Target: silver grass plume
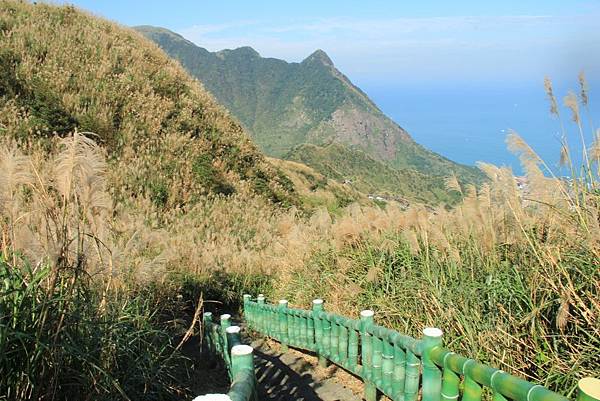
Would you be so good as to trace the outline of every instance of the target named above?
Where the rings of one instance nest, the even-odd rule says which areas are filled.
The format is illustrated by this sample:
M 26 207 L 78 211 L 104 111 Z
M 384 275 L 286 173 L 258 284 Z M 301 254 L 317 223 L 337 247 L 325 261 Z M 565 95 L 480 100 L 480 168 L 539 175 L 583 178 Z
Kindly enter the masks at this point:
M 0 210 L 6 208 L 14 199 L 19 187 L 33 183 L 34 179 L 30 167 L 30 158 L 24 155 L 14 146 L 0 148 Z
M 550 113 L 556 115 L 558 115 L 558 108 L 556 98 L 553 93 L 552 83 L 549 77 L 545 77 L 544 80 L 544 86 L 545 90 L 550 102 Z
M 594 140 L 589 151 L 589 155 L 591 159 L 599 161 L 600 159 L 600 128 L 596 130 Z
M 104 185 L 104 176 L 106 169 L 106 164 L 104 158 L 95 142 L 83 133 L 75 132 L 72 136 L 61 139 L 60 143 L 63 148 L 55 159 L 54 174 L 54 180 L 56 188 L 63 198 L 68 199 L 75 194 L 83 204 L 89 207 L 108 207 L 108 197 L 100 193 Z
M 569 108 L 572 112 L 572 119 L 575 123 L 579 123 L 580 122 L 580 118 L 579 105 L 577 100 L 577 96 L 571 91 L 564 97 L 563 101 L 565 106 Z
M 588 95 L 589 89 L 587 81 L 585 75 L 584 71 L 581 71 L 578 76 L 578 78 L 580 86 L 580 97 L 583 105 L 586 106 L 588 105 L 589 99 Z
M 454 191 L 458 192 L 462 194 L 463 192 L 460 184 L 455 174 L 453 174 L 445 179 L 445 186 L 448 191 Z

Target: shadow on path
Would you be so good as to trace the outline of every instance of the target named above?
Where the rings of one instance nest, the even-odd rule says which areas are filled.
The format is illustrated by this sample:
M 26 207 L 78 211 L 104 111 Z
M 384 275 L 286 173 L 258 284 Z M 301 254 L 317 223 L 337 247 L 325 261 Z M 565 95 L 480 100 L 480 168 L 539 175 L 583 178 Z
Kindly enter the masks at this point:
M 323 400 L 317 394 L 314 389 L 319 386 L 308 371 L 310 365 L 298 358 L 294 361 L 286 361 L 296 365 L 304 363 L 306 366 L 301 371 L 307 370 L 303 373 L 299 373 L 290 367 L 280 359 L 279 355 L 266 353 L 259 349 L 255 349 L 255 358 L 256 372 L 258 383 L 258 392 L 260 400 L 287 401 L 319 401 Z
M 258 401 L 362 401 L 362 398 L 340 383 L 333 377 L 322 377 L 322 372 L 317 374 L 316 367 L 304 357 L 305 353 L 296 352 L 291 346 L 290 351 L 282 354 L 271 348 L 264 338 L 257 338 L 246 334 L 242 337 L 245 344 L 251 344 L 254 349 L 254 360 L 257 383 Z M 328 370 L 330 375 L 336 373 L 337 367 Z M 245 328 L 244 322 L 240 322 L 241 327 Z

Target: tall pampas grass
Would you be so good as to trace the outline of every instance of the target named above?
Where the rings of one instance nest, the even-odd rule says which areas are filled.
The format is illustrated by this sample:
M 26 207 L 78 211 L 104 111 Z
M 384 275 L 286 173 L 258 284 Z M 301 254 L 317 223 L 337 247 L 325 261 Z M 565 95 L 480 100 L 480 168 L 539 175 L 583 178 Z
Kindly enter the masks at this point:
M 547 77 L 544 83 L 552 116 L 558 117 L 562 132 L 561 145 L 562 164 L 570 168 L 570 178 L 552 169 L 518 133 L 510 130 L 507 140 L 508 148 L 518 156 L 525 173 L 525 177 L 515 177 L 511 169 L 483 163 L 477 165 L 488 176 L 488 182 L 478 188 L 461 186 L 454 176 L 446 178 L 446 188 L 462 194 L 463 200 L 451 209 L 439 208 L 433 210 L 412 204 L 408 211 L 389 203 L 384 212 L 354 205 L 332 223 L 333 244 L 332 248 L 309 257 L 310 272 L 298 272 L 289 283 L 282 283 L 277 295 L 290 299 L 308 300 L 312 297 L 328 297 L 332 309 L 353 316 L 363 307 L 379 310 L 381 322 L 418 336 L 420 328 L 435 325 L 442 326 L 448 338 L 467 353 L 477 353 L 486 361 L 526 378 L 543 381 L 556 391 L 568 393 L 574 388 L 579 377 L 600 375 L 594 356 L 600 344 L 600 330 L 596 322 L 600 319 L 600 220 L 598 188 L 598 173 L 590 174 L 589 164 L 600 162 L 599 132 L 594 133 L 594 140 L 580 170 L 574 167 L 560 108 L 550 81 Z M 584 77 L 580 76 L 581 94 L 568 94 L 564 104 L 572 113 L 576 131 L 581 129 L 582 112 L 589 104 L 589 96 Z M 334 281 L 320 282 L 319 277 L 337 277 Z M 319 242 L 327 242 L 327 238 L 317 236 Z

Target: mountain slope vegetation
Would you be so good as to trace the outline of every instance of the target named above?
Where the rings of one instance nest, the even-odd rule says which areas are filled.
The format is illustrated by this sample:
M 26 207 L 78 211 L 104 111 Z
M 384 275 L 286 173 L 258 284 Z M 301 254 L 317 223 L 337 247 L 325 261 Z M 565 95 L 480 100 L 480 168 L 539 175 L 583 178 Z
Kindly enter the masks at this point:
M 410 203 L 415 202 L 427 204 L 444 203 L 455 203 L 459 198 L 458 193 L 447 191 L 443 177 L 428 176 L 412 169 L 395 169 L 371 156 L 359 149 L 353 149 L 343 145 L 333 143 L 325 146 L 320 146 L 309 144 L 299 145 L 285 155 L 285 159 L 302 163 L 320 172 L 331 180 L 343 182 L 361 192 L 375 196 L 398 200 Z
M 55 134 L 61 136 L 75 130 L 94 133 L 95 140 L 106 149 L 113 162 L 127 168 L 127 174 L 120 174 L 113 188 L 122 195 L 135 194 L 148 196 L 164 206 L 183 206 L 194 203 L 198 196 L 214 193 L 228 195 L 247 187 L 250 191 L 265 193 L 277 202 L 287 197 L 284 183 L 236 122 L 228 116 L 227 112 L 176 63 L 165 57 L 161 51 L 134 32 L 106 22 L 84 17 L 73 8 L 64 8 L 59 14 L 52 8 L 36 4 L 25 16 L 20 14 L 22 7 L 9 2 L 3 3 L 0 60 L 0 121 L 3 125 L 2 134 L 22 140 L 32 137 L 50 138 Z
M 291 180 L 263 156 L 236 121 L 180 66 L 137 32 L 92 16 L 73 7 L 3 0 L 0 4 L 0 284 L 0 398 L 15 400 L 112 400 L 145 399 L 180 400 L 210 389 L 211 383 L 198 382 L 195 372 L 203 361 L 186 357 L 181 349 L 186 333 L 194 333 L 194 313 L 202 310 L 202 295 L 225 300 L 237 297 L 236 286 L 250 287 L 264 283 L 266 273 L 257 271 L 240 281 L 241 273 L 278 254 L 266 254 L 277 233 L 274 220 L 299 201 Z
M 141 26 L 136 29 L 155 42 L 172 57 L 178 60 L 194 76 L 201 80 L 209 91 L 227 107 L 249 132 L 259 147 L 271 156 L 282 157 L 294 147 L 304 143 L 323 145 L 333 142 L 359 148 L 372 157 L 386 163 L 393 168 L 411 168 L 428 175 L 447 176 L 453 173 L 467 181 L 478 181 L 482 176 L 477 169 L 457 164 L 416 144 L 407 132 L 383 114 L 369 98 L 333 65 L 331 60 L 323 50 L 317 50 L 300 63 L 288 63 L 282 60 L 261 57 L 255 50 L 249 47 L 211 52 L 194 44 L 177 34 L 162 28 Z

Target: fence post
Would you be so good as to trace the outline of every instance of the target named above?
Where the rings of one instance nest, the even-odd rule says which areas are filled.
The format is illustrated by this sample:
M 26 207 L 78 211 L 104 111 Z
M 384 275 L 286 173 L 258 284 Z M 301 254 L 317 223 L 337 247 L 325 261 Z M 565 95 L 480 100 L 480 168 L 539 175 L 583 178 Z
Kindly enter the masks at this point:
M 382 358 L 382 379 L 383 387 L 388 394 L 393 394 L 393 388 L 392 388 L 394 368 L 394 345 L 385 339 L 383 343 Z
M 288 351 L 288 329 L 287 312 L 286 310 L 288 305 L 288 301 L 284 299 L 279 301 L 278 306 L 279 324 L 278 328 L 279 328 L 278 332 L 280 337 L 281 351 L 284 353 Z
M 230 322 L 231 315 L 229 314 L 222 314 L 220 317 L 220 324 L 222 332 L 223 344 L 226 344 L 227 337 L 226 336 L 226 329 L 231 326 L 231 320 Z
M 312 346 L 313 347 L 316 352 L 315 334 L 315 321 L 313 316 L 312 313 L 309 313 L 306 318 L 307 322 L 307 341 L 309 345 L 310 350 Z
M 307 348 L 308 344 L 308 332 L 307 334 L 308 326 L 308 320 L 305 315 L 301 314 L 297 317 L 299 318 L 300 334 L 300 343 L 303 348 Z
M 333 317 L 330 321 L 331 326 L 330 331 L 330 353 L 329 358 L 335 362 L 335 363 L 339 363 L 339 326 L 337 323 L 337 317 Z
M 408 349 L 406 350 L 405 367 L 404 399 L 406 401 L 417 401 L 418 399 L 419 386 L 420 376 L 420 370 L 421 360 L 410 350 Z
M 324 310 L 324 301 L 321 299 L 314 299 L 312 302 L 312 312 L 314 321 L 315 339 L 316 346 L 319 366 L 326 368 L 328 365 L 327 359 L 322 355 L 323 349 L 323 325 L 321 319 L 318 314 Z
M 211 354 L 214 354 L 216 350 L 215 349 L 211 333 L 212 325 L 212 312 L 204 312 L 203 317 L 203 326 L 202 324 L 203 339 L 206 343 L 207 348 Z
M 233 346 L 242 344 L 241 343 L 241 337 L 240 333 L 241 329 L 239 326 L 233 325 L 234 326 L 227 327 L 225 331 L 226 333 L 228 348 L 228 352 L 230 352 Z
M 231 389 L 228 395 L 229 395 L 232 400 L 238 400 L 247 399 L 248 393 L 249 391 L 252 395 L 251 399 L 255 399 L 256 393 L 256 379 L 254 370 L 253 353 L 253 347 L 246 345 L 235 345 L 231 350 L 231 356 L 232 362 L 231 366 L 232 380 L 233 381 Z M 244 371 L 253 376 L 252 388 L 250 389 L 235 382 L 235 378 Z
M 359 344 L 357 327 L 349 328 L 348 345 L 348 364 L 352 372 L 356 372 L 357 367 L 358 363 L 358 354 Z
M 248 327 L 248 328 L 252 328 L 252 323 L 253 325 L 250 308 L 250 304 L 252 297 L 250 294 L 244 294 L 243 297 L 243 307 L 244 317 L 247 323 Z
M 360 331 L 361 341 L 361 357 L 362 367 L 361 374 L 364 384 L 364 397 L 366 401 L 376 401 L 377 397 L 377 389 L 371 378 L 372 370 L 372 358 L 373 354 L 372 343 L 372 336 L 367 332 L 367 328 L 374 325 L 374 311 L 370 310 L 364 310 L 360 313 L 361 327 Z
M 577 401 L 600 401 L 600 379 L 589 377 L 591 378 L 584 378 L 578 381 L 578 388 Z
M 348 333 L 348 329 L 346 326 L 347 319 L 342 318 L 338 327 L 338 354 L 340 363 L 344 366 L 348 366 L 348 342 L 349 338 Z
M 258 331 L 260 331 L 264 333 L 266 333 L 266 327 L 267 329 L 266 322 L 267 314 L 263 307 L 265 303 L 265 298 L 263 294 L 259 294 L 257 297 L 257 305 L 258 303 L 257 312 L 257 325 Z
M 441 394 L 442 378 L 441 371 L 432 360 L 430 354 L 433 349 L 442 345 L 442 330 L 432 327 L 423 329 L 423 340 L 422 363 L 423 367 L 422 380 L 422 401 L 441 401 Z
M 226 328 L 231 326 L 231 322 L 230 321 L 231 315 L 229 314 L 222 314 L 220 317 L 220 323 L 223 329 L 227 329 Z
M 230 320 L 231 316 L 230 314 L 221 314 L 220 317 L 220 325 L 217 326 L 217 333 L 220 351 L 223 359 L 229 368 L 231 361 L 229 353 L 229 348 L 227 338 L 227 334 L 226 332 L 227 328 L 231 326 Z

